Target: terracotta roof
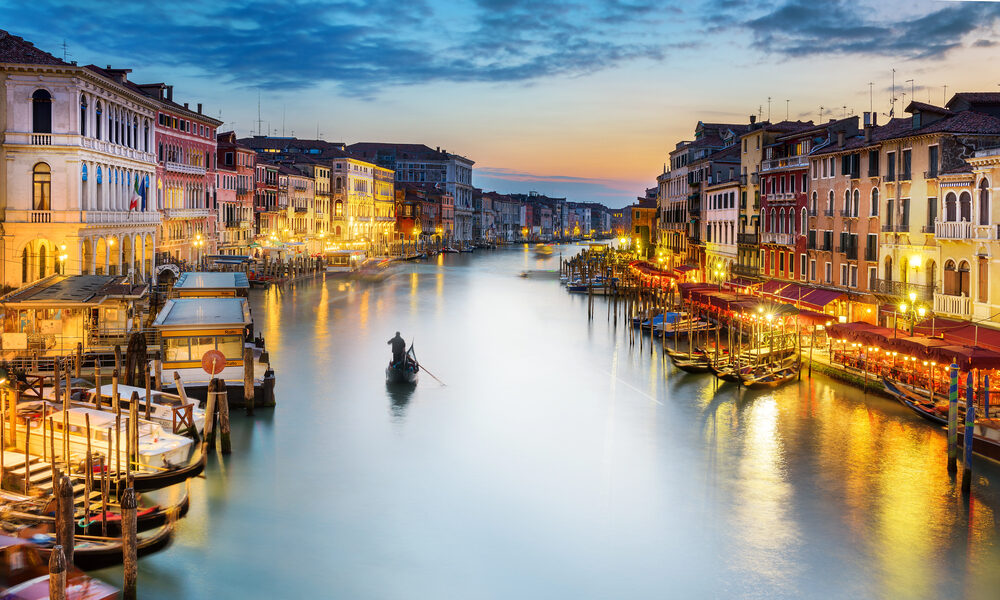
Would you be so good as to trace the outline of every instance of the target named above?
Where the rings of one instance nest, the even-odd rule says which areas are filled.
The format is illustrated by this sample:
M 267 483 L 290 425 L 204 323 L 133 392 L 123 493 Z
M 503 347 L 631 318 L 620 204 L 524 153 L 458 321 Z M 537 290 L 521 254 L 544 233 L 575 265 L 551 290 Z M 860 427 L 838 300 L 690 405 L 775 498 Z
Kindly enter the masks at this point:
M 60 65 L 69 66 L 70 64 L 36 47 L 31 43 L 0 28 L 0 63 L 49 65 Z
M 365 159 L 374 159 L 378 151 L 391 151 L 395 156 L 396 160 L 403 159 L 408 160 L 412 159 L 435 160 L 447 161 L 450 157 L 448 152 L 433 149 L 423 144 L 407 144 L 375 142 L 358 142 L 347 146 L 347 150 Z
M 957 174 L 963 174 L 970 173 L 974 170 L 971 165 L 963 161 L 961 165 L 949 169 L 943 170 L 939 173 L 942 175 Z
M 945 106 L 950 107 L 955 101 L 960 99 L 972 104 L 991 104 L 1000 103 L 1000 92 L 958 92 L 948 102 Z
M 904 110 L 908 113 L 919 112 L 930 112 L 945 115 L 955 114 L 952 111 L 946 108 L 940 107 L 930 104 L 917 101 L 911 101 Z

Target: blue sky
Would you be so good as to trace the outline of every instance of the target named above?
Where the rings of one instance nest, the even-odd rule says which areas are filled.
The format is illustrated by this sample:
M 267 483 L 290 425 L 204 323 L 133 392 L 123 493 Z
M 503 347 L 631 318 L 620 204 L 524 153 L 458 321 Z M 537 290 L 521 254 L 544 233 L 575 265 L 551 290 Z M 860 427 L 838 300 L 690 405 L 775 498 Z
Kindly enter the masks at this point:
M 242 136 L 257 130 L 338 141 L 422 142 L 470 157 L 477 162 L 476 185 L 501 191 L 536 191 L 621 206 L 653 184 L 671 147 L 689 134 L 698 120 L 744 123 L 752 112 L 767 116 L 769 96 L 772 118 L 825 119 L 870 108 L 887 112 L 894 68 L 898 95 L 941 103 L 945 90 L 996 90 L 1000 79 L 993 67 L 1000 35 L 1000 2 L 797 0 L 695 0 L 675 3 L 642 0 L 492 1 L 249 1 L 112 3 L 52 0 L 0 1 L 4 28 L 59 56 L 65 40 L 70 61 L 133 68 L 133 81 L 174 83 L 176 100 L 203 104 Z M 263 126 L 257 126 L 258 96 Z

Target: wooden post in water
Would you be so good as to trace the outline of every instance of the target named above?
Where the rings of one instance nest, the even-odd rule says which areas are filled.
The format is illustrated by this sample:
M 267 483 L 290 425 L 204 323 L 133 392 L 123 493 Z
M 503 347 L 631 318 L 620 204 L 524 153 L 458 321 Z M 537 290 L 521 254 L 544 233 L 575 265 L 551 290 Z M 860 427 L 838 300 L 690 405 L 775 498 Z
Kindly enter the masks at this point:
M 72 484 L 68 475 L 63 474 L 58 478 L 56 490 L 57 498 L 56 531 L 56 543 L 63 546 L 67 562 L 72 565 L 74 553 L 74 532 L 75 528 L 74 513 L 74 500 Z
M 94 402 L 96 410 L 101 410 L 102 386 L 101 382 L 100 363 L 99 358 L 96 354 L 94 357 L 94 383 L 96 391 Z
M 160 351 L 156 351 L 154 357 L 155 383 L 157 391 L 162 391 L 162 362 L 161 358 Z
M 244 381 L 244 387 L 243 391 L 246 413 L 247 416 L 254 416 L 254 410 L 255 393 L 254 388 L 254 355 L 253 348 L 245 347 L 243 355 Z
M 133 488 L 129 487 L 124 490 L 121 501 L 123 562 L 124 572 L 123 599 L 128 600 L 137 600 L 137 500 Z
M 145 370 L 145 419 L 149 421 L 151 413 L 151 378 L 149 369 L 147 363 L 147 367 Z
M 967 384 L 964 439 L 964 452 L 963 473 L 961 486 L 963 494 L 969 494 L 971 490 L 972 472 L 972 462 L 974 435 L 975 409 L 975 400 L 973 390 L 973 377 L 971 368 L 967 375 Z
M 53 361 L 53 400 L 56 404 L 62 401 L 61 387 L 61 367 L 59 359 L 55 358 Z
M 90 519 L 91 499 L 91 495 L 93 491 L 93 457 L 91 445 L 91 441 L 92 431 L 90 423 L 89 413 L 85 413 L 85 423 L 87 440 L 86 461 L 85 488 L 85 517 L 84 522 L 89 525 Z
M 17 446 L 16 420 L 17 406 L 20 399 L 20 389 L 16 385 L 12 391 L 11 401 L 8 407 L 8 417 L 10 429 L 10 437 L 12 446 Z
M 81 377 L 83 354 L 82 342 L 78 342 L 76 349 L 75 376 L 78 380 Z
M 117 343 L 114 347 L 114 371 L 117 375 L 121 370 L 121 347 Z
M 222 454 L 231 454 L 232 450 L 227 387 L 224 380 L 216 378 L 218 394 L 219 420 L 221 445 L 221 450 Z
M 958 391 L 958 379 L 959 377 L 957 364 L 953 363 L 950 367 L 949 404 L 948 419 L 947 457 L 948 472 L 953 474 L 957 472 L 957 413 Z
M 204 429 L 203 452 L 207 452 L 210 449 L 215 450 L 215 432 L 214 428 L 217 400 L 216 383 L 217 379 L 213 378 L 210 382 L 208 387 Z
M 24 457 L 25 473 L 23 487 L 25 496 L 26 494 L 27 496 L 30 488 L 29 468 L 30 463 L 29 459 L 30 435 L 31 430 L 29 418 L 27 416 L 24 420 L 25 424 L 25 444 Z M 45 439 L 43 435 L 43 448 Z M 42 421 L 44 424 L 44 417 L 42 417 Z
M 809 354 L 809 359 L 808 372 L 809 378 L 811 378 L 812 368 L 813 349 L 815 345 L 815 340 L 816 326 L 815 323 L 812 327 L 811 334 Z
M 110 467 L 110 452 L 107 461 L 104 456 L 99 457 L 99 461 L 101 476 L 101 514 L 102 536 L 107 536 L 107 516 L 108 498 L 110 490 L 109 474 L 108 471 Z M 110 440 L 110 427 L 108 430 L 109 440 Z M 109 451 L 110 449 L 110 441 L 109 442 Z
M 66 600 L 66 595 L 67 575 L 66 577 L 67 564 L 62 545 L 57 545 L 52 548 L 48 564 L 49 576 L 49 600 Z

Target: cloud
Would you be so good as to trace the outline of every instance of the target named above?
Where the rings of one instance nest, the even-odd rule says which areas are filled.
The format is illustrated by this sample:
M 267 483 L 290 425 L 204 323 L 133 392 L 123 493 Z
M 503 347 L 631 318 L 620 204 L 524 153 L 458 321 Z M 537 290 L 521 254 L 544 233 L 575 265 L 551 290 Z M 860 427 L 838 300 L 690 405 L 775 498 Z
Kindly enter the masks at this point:
M 770 53 L 798 56 L 811 56 L 827 54 L 873 54 L 898 57 L 902 59 L 941 58 L 950 51 L 961 46 L 963 38 L 973 33 L 986 31 L 1000 19 L 1000 4 L 975 2 L 952 3 L 918 16 L 893 20 L 881 13 L 875 18 L 869 17 L 874 11 L 853 1 L 837 0 L 818 2 L 811 0 L 786 0 L 783 4 L 765 13 L 737 23 L 752 32 L 755 45 Z M 740 0 L 715 0 L 721 4 L 738 5 Z M 734 11 L 725 14 L 734 20 Z
M 642 0 L 613 0 L 605 2 L 502 0 L 476 0 L 470 3 L 374 0 L 295 0 L 286 2 L 224 0 L 208 3 L 186 1 L 172 2 L 168 11 L 153 3 L 140 2 L 117 4 L 110 13 L 102 2 L 38 0 L 5 12 L 5 27 L 53 50 L 64 38 L 74 48 L 83 47 L 102 64 L 110 54 L 152 66 L 184 67 L 234 86 L 289 90 L 307 88 L 322 82 L 334 82 L 346 95 L 373 96 L 388 87 L 444 82 L 524 82 L 557 75 L 578 76 L 606 69 L 640 58 L 661 59 L 665 51 L 678 46 L 650 33 L 649 24 L 662 11 L 658 2 Z
M 610 179 L 591 178 L 557 175 L 547 175 L 494 167 L 478 167 L 474 172 L 474 185 L 488 191 L 493 190 L 503 193 L 524 193 L 534 191 L 554 197 L 565 197 L 572 201 L 592 201 L 599 202 L 611 207 L 625 206 L 635 201 L 635 197 L 644 192 L 647 182 Z

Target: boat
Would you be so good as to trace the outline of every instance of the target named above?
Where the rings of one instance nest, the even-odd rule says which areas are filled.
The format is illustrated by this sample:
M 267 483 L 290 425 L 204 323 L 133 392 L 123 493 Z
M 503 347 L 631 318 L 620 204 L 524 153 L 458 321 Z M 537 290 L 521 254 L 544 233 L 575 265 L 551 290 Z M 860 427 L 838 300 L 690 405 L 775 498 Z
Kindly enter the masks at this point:
M 948 398 L 942 398 L 943 402 L 931 402 L 929 398 L 898 382 L 882 376 L 882 382 L 886 390 L 891 396 L 921 417 L 933 423 L 947 425 L 948 405 Z M 960 407 L 961 417 L 964 422 L 964 400 Z
M 668 348 L 666 348 L 666 352 L 670 358 L 689 360 L 696 358 L 705 356 L 704 350 L 697 348 L 694 349 L 692 353 L 684 352 Z
M 0 597 L 12 600 L 38 600 L 49 598 L 49 582 L 48 561 L 35 545 L 24 539 L 0 534 L 0 568 L 3 572 L 3 582 L 0 588 Z M 91 578 L 75 565 L 66 565 L 66 600 L 114 600 L 119 598 L 119 590 L 97 579 Z
M 138 450 L 132 473 L 134 491 L 150 491 L 185 481 L 201 473 L 205 465 L 205 456 L 191 438 L 166 432 L 159 424 L 139 418 L 138 431 Z M 68 446 L 71 456 L 85 456 L 88 448 L 88 422 L 89 426 L 89 445 L 93 454 L 104 456 L 113 474 L 112 486 L 124 490 L 127 437 L 126 420 L 127 414 L 123 413 L 117 426 L 120 435 L 110 435 L 116 428 L 115 413 L 87 408 L 73 407 L 67 410 L 65 416 L 69 426 Z M 46 454 L 41 445 L 47 442 L 60 451 L 64 446 L 62 411 L 55 410 L 50 404 L 42 402 L 29 402 L 18 405 L 17 445 L 23 449 L 27 424 L 31 431 L 29 452 L 38 456 Z M 54 427 L 42 426 L 43 419 L 52 421 Z M 118 449 L 110 449 L 117 439 Z
M 460 248 L 459 247 L 459 252 L 462 253 L 473 253 L 475 249 L 474 247 L 470 246 L 464 246 Z
M 743 385 L 750 388 L 771 388 L 776 387 L 794 378 L 798 372 L 798 368 L 793 366 L 767 370 L 762 372 L 754 371 L 744 374 L 740 374 Z
M 386 384 L 404 384 L 413 385 L 417 383 L 420 366 L 415 356 L 413 345 L 411 345 L 404 356 L 402 364 L 394 364 L 391 362 L 386 368 Z
M 690 373 L 705 373 L 709 371 L 709 360 L 703 353 L 699 355 L 689 356 L 684 356 L 679 353 L 675 353 L 675 355 L 669 355 L 674 366 L 683 371 Z
M 550 245 L 544 244 L 536 244 L 534 251 L 536 258 L 547 258 L 553 256 L 553 249 Z
M 85 570 L 99 569 L 122 564 L 123 558 L 123 543 L 121 537 L 74 536 L 73 560 L 76 565 Z M 17 537 L 27 540 L 36 546 L 43 560 L 47 561 L 56 542 L 54 523 L 25 526 L 17 532 Z M 166 548 L 172 540 L 175 527 L 174 522 L 170 522 L 137 536 L 137 555 L 141 557 Z
M 338 250 L 330 249 L 326 251 L 324 259 L 325 265 L 325 271 L 329 274 L 349 274 L 358 270 L 365 259 L 365 252 L 361 250 Z
M 459 252 L 459 250 L 449 246 L 450 247 L 445 247 L 440 250 L 441 253 L 450 254 L 460 253 Z
M 204 427 L 205 417 L 204 410 L 198 407 L 196 402 L 185 402 L 177 395 L 154 390 L 150 390 L 149 419 L 172 433 L 184 435 L 202 434 Z M 137 387 L 119 384 L 117 389 L 122 412 L 128 412 L 132 394 L 138 394 L 139 400 L 138 410 L 140 415 L 146 415 L 145 389 Z M 112 398 L 114 391 L 114 384 L 106 384 L 101 387 L 101 405 L 113 411 L 114 405 Z M 91 388 L 85 391 L 83 403 L 91 408 L 96 402 L 97 388 Z M 193 422 L 195 432 L 189 431 L 191 427 L 184 424 Z

